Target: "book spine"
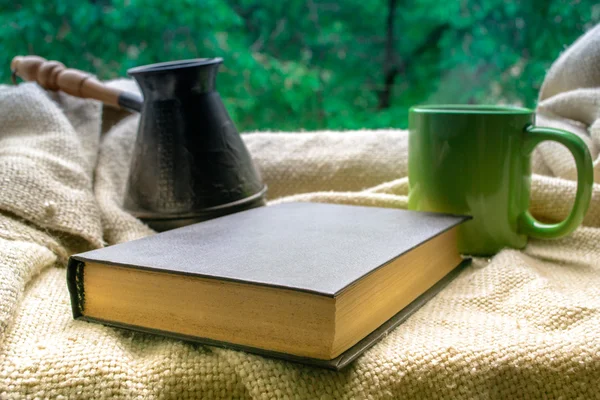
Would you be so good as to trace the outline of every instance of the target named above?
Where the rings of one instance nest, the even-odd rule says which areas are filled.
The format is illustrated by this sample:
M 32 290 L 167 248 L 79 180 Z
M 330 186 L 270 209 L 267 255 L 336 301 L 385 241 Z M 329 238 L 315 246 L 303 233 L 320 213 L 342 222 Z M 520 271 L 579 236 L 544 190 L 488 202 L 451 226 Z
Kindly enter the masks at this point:
M 84 293 L 83 274 L 84 262 L 75 258 L 71 257 L 68 262 L 67 269 L 67 284 L 70 295 L 73 318 L 76 319 L 82 317 L 85 298 Z

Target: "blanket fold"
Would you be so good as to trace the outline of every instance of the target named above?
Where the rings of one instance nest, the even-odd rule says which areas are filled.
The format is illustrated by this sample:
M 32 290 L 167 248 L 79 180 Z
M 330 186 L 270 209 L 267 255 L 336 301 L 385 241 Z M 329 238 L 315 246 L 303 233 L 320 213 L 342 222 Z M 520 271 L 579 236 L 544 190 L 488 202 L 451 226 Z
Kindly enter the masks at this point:
M 97 204 L 92 191 L 92 173 L 95 163 L 99 133 L 99 104 L 72 98 L 68 98 L 69 111 L 65 112 L 59 107 L 60 103 L 51 101 L 47 94 L 35 84 L 28 83 L 15 87 L 3 87 L 0 93 L 0 104 L 2 127 L 0 138 L 0 170 L 2 174 L 2 194 L 0 198 L 0 210 L 17 216 L 40 228 L 69 234 L 86 242 L 88 248 L 102 246 L 102 231 Z M 80 123 L 78 132 L 67 117 L 68 114 L 76 114 Z M 89 115 L 95 115 L 96 119 L 93 123 L 81 121 Z M 61 94 L 54 98 L 67 98 Z
M 477 259 L 463 274 L 407 321 L 342 372 L 333 372 L 231 350 L 210 347 L 72 320 L 64 266 L 69 254 L 154 234 L 147 226 L 124 211 L 122 202 L 138 120 L 136 115 L 109 121 L 98 103 L 47 92 L 30 83 L 0 89 L 0 398 L 288 398 L 313 399 L 454 398 L 592 398 L 599 393 L 600 372 L 600 166 L 600 26 L 581 37 L 550 69 L 539 96 L 538 125 L 570 130 L 584 139 L 595 161 L 595 181 L 592 204 L 582 226 L 570 236 L 554 241 L 532 240 L 524 251 L 506 249 L 490 259 Z M 407 132 L 399 130 L 299 133 L 250 133 L 242 135 L 269 188 L 270 204 L 291 201 L 315 201 L 403 208 L 407 207 Z M 574 166 L 569 153 L 554 143 L 544 143 L 534 151 L 531 212 L 539 219 L 560 220 L 569 212 L 576 188 Z M 118 81 L 110 84 L 131 86 L 131 81 Z

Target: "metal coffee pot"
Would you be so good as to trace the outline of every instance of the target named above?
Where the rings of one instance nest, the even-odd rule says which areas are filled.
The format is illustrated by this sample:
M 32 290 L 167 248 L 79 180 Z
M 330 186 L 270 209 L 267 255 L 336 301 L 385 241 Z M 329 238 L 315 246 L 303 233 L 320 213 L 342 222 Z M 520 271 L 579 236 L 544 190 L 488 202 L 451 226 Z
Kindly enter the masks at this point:
M 107 86 L 85 72 L 66 68 L 62 63 L 35 56 L 14 57 L 11 66 L 14 75 L 30 81 L 36 81 L 46 89 L 61 90 L 74 96 L 99 100 L 103 103 L 141 113 L 124 202 L 124 208 L 158 232 L 202 221 L 265 204 L 266 189 L 248 151 L 214 87 L 221 58 L 183 60 L 142 66 L 128 71 L 140 87 L 143 99 L 139 95 Z

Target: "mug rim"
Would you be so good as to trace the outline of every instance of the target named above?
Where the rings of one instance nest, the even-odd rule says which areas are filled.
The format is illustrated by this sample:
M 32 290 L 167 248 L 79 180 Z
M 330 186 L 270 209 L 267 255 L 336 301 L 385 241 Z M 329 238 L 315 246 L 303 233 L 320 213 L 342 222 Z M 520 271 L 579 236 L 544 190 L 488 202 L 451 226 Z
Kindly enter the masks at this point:
M 528 115 L 533 114 L 533 110 L 523 107 L 496 105 L 480 105 L 458 104 L 429 104 L 427 105 L 419 105 L 411 107 L 409 111 L 411 113 L 436 114 L 453 114 L 460 115 L 469 114 L 480 115 L 484 114 L 507 115 Z

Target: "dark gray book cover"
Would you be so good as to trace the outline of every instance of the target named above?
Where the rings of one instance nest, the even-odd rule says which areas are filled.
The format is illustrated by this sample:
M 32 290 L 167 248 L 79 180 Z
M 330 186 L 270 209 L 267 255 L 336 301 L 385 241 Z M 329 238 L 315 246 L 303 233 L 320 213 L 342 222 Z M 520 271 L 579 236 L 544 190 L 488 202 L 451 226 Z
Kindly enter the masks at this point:
M 310 203 L 288 203 L 272 206 L 256 208 L 136 240 L 72 256 L 69 261 L 67 276 L 74 318 L 89 319 L 80 312 L 84 296 L 80 264 L 90 261 L 141 269 L 296 290 L 333 297 L 350 285 L 416 247 L 466 220 L 468 217 L 371 207 Z M 343 368 L 384 335 L 404 320 L 438 292 L 462 269 L 464 263 L 364 339 L 333 360 L 310 359 L 172 333 L 96 320 L 96 322 L 186 339 L 208 344 L 225 346 L 335 369 Z

